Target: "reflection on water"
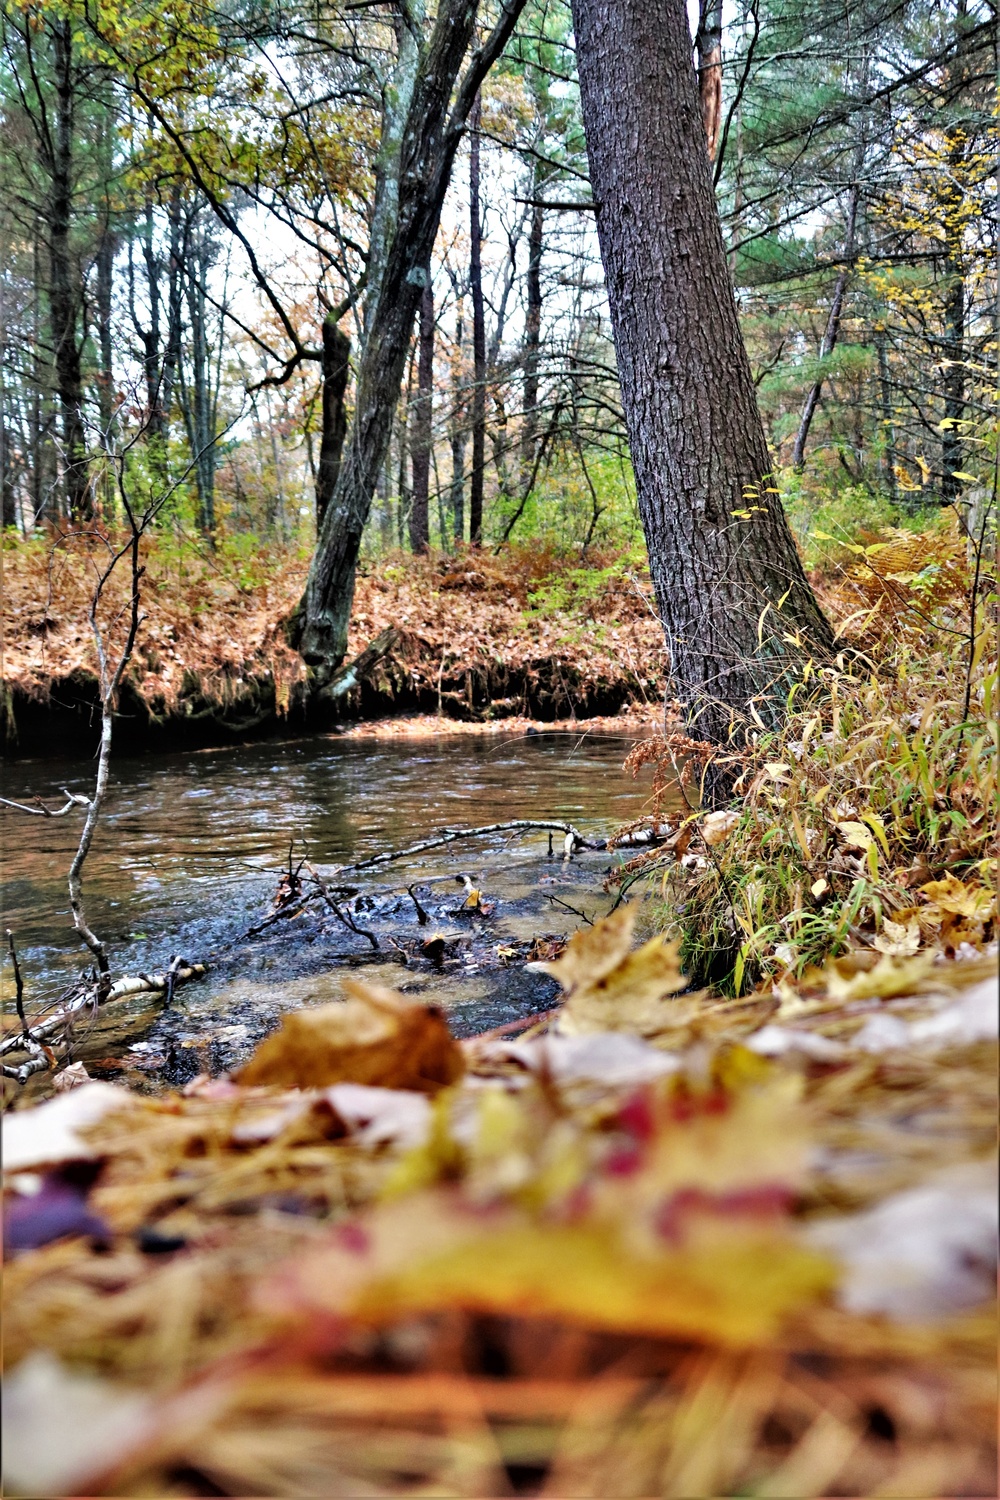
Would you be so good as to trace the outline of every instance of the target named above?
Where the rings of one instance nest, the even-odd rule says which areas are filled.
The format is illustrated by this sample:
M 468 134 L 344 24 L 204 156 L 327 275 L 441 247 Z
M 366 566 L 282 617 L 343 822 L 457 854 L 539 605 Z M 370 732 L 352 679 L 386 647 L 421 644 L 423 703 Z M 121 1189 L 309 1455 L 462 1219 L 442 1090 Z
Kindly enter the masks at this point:
M 543 734 L 525 738 L 462 737 L 406 741 L 330 737 L 115 761 L 109 802 L 85 869 L 89 920 L 114 951 L 114 968 L 159 965 L 178 949 L 195 959 L 233 938 L 257 916 L 273 891 L 276 870 L 286 859 L 290 840 L 316 862 L 336 864 L 416 841 L 444 826 L 544 817 L 571 820 L 583 830 L 604 832 L 639 813 L 647 792 L 620 771 L 629 742 L 615 737 Z M 3 922 L 14 930 L 36 995 L 78 971 L 84 955 L 71 930 L 65 876 L 79 834 L 80 813 L 52 821 L 1 810 Z M 23 801 L 58 798 L 60 787 L 87 793 L 93 764 L 42 761 L 5 767 L 5 795 Z M 421 864 L 420 879 L 500 857 L 505 840 L 498 836 L 488 847 L 427 857 Z M 4 997 L 11 994 L 9 963 L 4 972 Z M 527 847 L 544 852 L 544 838 Z

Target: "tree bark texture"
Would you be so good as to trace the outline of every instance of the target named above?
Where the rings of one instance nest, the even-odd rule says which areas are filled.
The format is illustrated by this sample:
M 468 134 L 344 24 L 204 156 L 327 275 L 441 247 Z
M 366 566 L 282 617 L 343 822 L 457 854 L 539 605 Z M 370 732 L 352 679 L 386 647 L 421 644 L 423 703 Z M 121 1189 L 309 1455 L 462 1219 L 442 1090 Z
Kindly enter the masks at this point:
M 347 424 L 345 399 L 349 375 L 351 342 L 332 318 L 325 318 L 322 327 L 322 388 L 320 453 L 315 486 L 317 533 L 321 529 L 324 516 L 335 490 L 340 469 Z
M 572 0 L 583 113 L 626 420 L 653 583 L 666 638 L 673 684 L 699 736 L 723 744 L 738 727 L 779 723 L 787 693 L 804 660 L 830 651 L 833 634 L 810 589 L 770 475 L 771 464 L 731 287 L 713 191 L 684 0 Z
M 434 303 L 429 271 L 420 304 L 417 379 L 417 392 L 413 413 L 411 446 L 412 464 L 412 498 L 409 527 L 411 549 L 416 553 L 426 552 L 429 544 L 429 497 L 432 433 L 432 402 L 434 335 Z
M 486 420 L 486 348 L 482 269 L 482 220 L 480 196 L 480 149 L 481 99 L 477 97 L 470 121 L 470 286 L 473 315 L 473 386 L 471 407 L 472 465 L 470 484 L 470 541 L 475 543 L 481 541 L 483 510 Z
M 374 298 L 367 312 L 364 344 L 358 366 L 354 414 L 334 492 L 324 517 L 303 600 L 288 631 L 321 686 L 322 675 L 331 673 L 345 657 L 358 551 L 378 477 L 386 456 L 394 410 L 398 401 L 414 319 L 426 281 L 429 262 L 457 147 L 482 77 L 508 40 L 524 0 L 508 0 L 487 44 L 474 55 L 452 106 L 452 96 L 473 35 L 478 0 L 443 0 L 421 58 L 399 151 L 398 202 Z

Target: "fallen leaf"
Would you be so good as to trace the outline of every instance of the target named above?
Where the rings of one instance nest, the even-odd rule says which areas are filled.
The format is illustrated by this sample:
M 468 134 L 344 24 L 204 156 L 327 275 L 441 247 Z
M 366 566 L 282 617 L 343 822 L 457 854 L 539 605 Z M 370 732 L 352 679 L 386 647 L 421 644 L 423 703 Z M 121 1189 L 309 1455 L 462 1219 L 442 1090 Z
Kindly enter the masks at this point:
M 93 1475 L 112 1466 L 123 1454 L 142 1445 L 155 1428 L 156 1399 L 125 1390 L 100 1379 L 67 1371 L 50 1353 L 38 1352 L 27 1356 L 5 1379 L 3 1413 L 4 1478 L 9 1491 L 25 1495 L 52 1496 L 81 1493 L 79 1486 Z
M 700 825 L 700 830 L 705 843 L 710 846 L 714 846 L 724 841 L 729 836 L 739 823 L 739 813 L 723 810 L 710 813 L 703 819 Z
M 989 920 L 996 912 L 996 897 L 993 892 L 978 886 L 968 886 L 950 872 L 944 879 L 923 884 L 918 888 L 940 911 L 969 918 L 982 922 Z
M 866 851 L 874 845 L 875 839 L 871 830 L 863 823 L 855 821 L 843 821 L 836 824 L 837 829 L 846 844 Z
M 125 1089 L 103 1082 L 89 1082 L 35 1107 L 4 1115 L 3 1125 L 3 1168 L 5 1172 L 14 1172 L 76 1160 L 94 1160 L 101 1154 L 78 1133 L 112 1110 L 127 1107 L 133 1098 Z
M 310 1320 L 319 1312 L 333 1312 L 378 1325 L 422 1313 L 459 1308 L 506 1315 L 565 1318 L 581 1326 L 713 1340 L 741 1347 L 773 1336 L 786 1313 L 830 1288 L 834 1272 L 828 1258 L 797 1243 L 768 1217 L 736 1216 L 694 1205 L 685 1218 L 683 1243 L 675 1246 L 664 1236 L 644 1254 L 605 1224 L 534 1222 L 518 1208 L 469 1208 L 451 1190 L 439 1189 L 388 1204 L 344 1229 L 328 1247 L 305 1255 L 285 1269 L 261 1294 L 267 1310 Z
M 881 933 L 874 938 L 874 947 L 880 952 L 897 957 L 909 957 L 917 953 L 920 943 L 920 927 L 916 919 L 904 924 L 898 923 L 887 918 L 883 921 Z
M 656 936 L 634 951 L 628 950 L 636 913 L 624 906 L 609 917 L 572 936 L 563 955 L 555 961 L 532 964 L 531 968 L 552 974 L 567 993 L 555 1027 L 564 1035 L 621 1030 L 644 1036 L 657 1036 L 677 1023 L 677 1007 L 663 1001 L 688 987 L 679 965 L 679 942 L 668 943 Z M 689 1004 L 698 997 L 686 996 Z
M 810 1243 L 837 1256 L 846 1266 L 838 1297 L 846 1310 L 862 1314 L 883 1313 L 895 1319 L 918 1323 L 951 1315 L 993 1300 L 996 1285 L 997 1163 L 979 1162 L 947 1169 L 923 1185 L 895 1194 L 865 1213 L 816 1223 L 807 1231 Z
M 287 1088 L 322 1088 L 335 1083 L 347 1082 L 431 1093 L 458 1080 L 464 1069 L 463 1052 L 450 1034 L 443 1012 L 436 1006 L 414 1002 L 389 989 L 346 979 L 343 986 L 352 999 L 288 1014 L 279 1030 L 261 1044 L 238 1076 L 241 1085 L 276 1085 Z
M 886 954 L 881 956 L 873 968 L 844 977 L 838 969 L 834 960 L 823 972 L 830 1000 L 843 1003 L 866 998 L 889 998 L 916 992 L 916 986 L 927 979 L 934 964 L 934 955 L 924 953 L 906 958 L 899 958 Z

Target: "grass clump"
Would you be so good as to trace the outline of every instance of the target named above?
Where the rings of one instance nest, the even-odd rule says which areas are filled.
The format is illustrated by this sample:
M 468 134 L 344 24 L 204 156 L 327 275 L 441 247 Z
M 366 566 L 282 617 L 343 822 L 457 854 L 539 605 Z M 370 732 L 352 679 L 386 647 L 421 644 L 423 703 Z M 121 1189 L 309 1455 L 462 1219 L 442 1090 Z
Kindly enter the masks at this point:
M 903 958 L 928 948 L 952 954 L 982 947 L 995 932 L 997 744 L 996 586 L 955 525 L 916 535 L 886 529 L 875 543 L 840 545 L 828 555 L 822 593 L 843 647 L 835 663 L 792 692 L 783 730 L 755 738 L 742 764 L 731 808 L 721 824 L 681 811 L 679 832 L 666 847 L 625 865 L 622 883 L 658 872 L 663 925 L 681 939 L 686 968 L 698 979 L 735 994 L 787 974 L 795 977 L 852 947 Z

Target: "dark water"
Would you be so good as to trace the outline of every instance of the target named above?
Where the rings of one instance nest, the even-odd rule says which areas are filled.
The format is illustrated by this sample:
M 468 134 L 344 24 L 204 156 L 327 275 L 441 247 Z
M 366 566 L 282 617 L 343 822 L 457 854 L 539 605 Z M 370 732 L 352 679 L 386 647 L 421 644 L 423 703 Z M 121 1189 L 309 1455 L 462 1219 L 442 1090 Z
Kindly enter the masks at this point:
M 369 945 L 317 910 L 256 942 L 235 941 L 266 911 L 291 842 L 322 869 L 416 842 L 446 825 L 475 825 L 522 818 L 565 819 L 597 837 L 639 814 L 649 790 L 620 771 L 631 741 L 608 736 L 545 734 L 526 738 L 456 737 L 439 740 L 317 739 L 115 761 L 109 802 L 84 873 L 89 920 L 108 945 L 116 974 L 165 966 L 173 953 L 213 962 L 209 978 L 178 993 L 168 1018 L 137 1007 L 119 1044 L 144 1036 L 152 1059 L 178 1044 L 198 1052 L 197 1038 L 220 1024 L 236 1030 L 229 1052 L 247 1051 L 280 1010 L 335 994 L 340 954 L 368 952 Z M 404 886 L 414 880 L 433 929 L 462 940 L 459 957 L 442 973 L 386 965 L 363 975 L 430 992 L 453 1010 L 456 1031 L 484 1029 L 547 1002 L 552 982 L 525 973 L 522 963 L 497 971 L 494 949 L 544 932 L 565 933 L 580 923 L 558 900 L 593 914 L 610 905 L 600 886 L 612 856 L 588 853 L 568 864 L 548 856 L 545 834 L 511 839 L 509 835 L 458 845 L 351 879 L 374 904 L 357 920 L 385 939 L 427 936 Z M 4 809 L 0 811 L 3 923 L 16 933 L 29 1000 L 38 1007 L 78 974 L 86 957 L 70 926 L 65 876 L 81 827 L 82 812 L 57 820 L 32 819 Z M 58 803 L 60 787 L 89 792 L 91 763 L 22 762 L 4 771 L 4 795 L 26 801 L 37 795 Z M 454 918 L 461 895 L 453 881 L 456 872 L 467 872 L 497 908 L 489 923 Z M 3 997 L 9 1003 L 13 990 L 9 961 L 4 964 Z M 98 1046 L 114 1052 L 115 1039 L 107 1035 Z

